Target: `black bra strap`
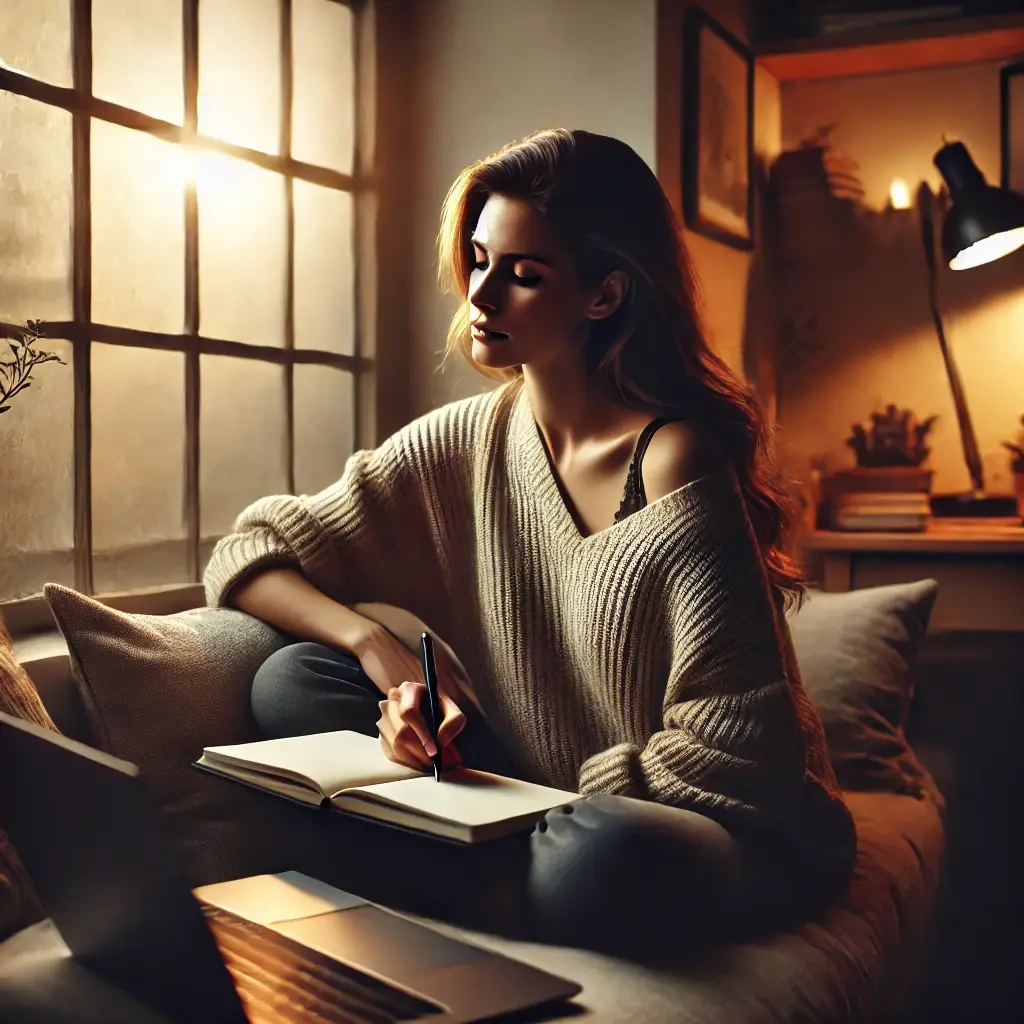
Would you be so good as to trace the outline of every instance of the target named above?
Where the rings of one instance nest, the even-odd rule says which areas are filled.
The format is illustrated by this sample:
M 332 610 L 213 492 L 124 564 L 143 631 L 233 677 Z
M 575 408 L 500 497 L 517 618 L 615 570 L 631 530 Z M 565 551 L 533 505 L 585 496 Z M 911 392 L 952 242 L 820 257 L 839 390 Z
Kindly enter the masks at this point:
M 618 522 L 647 505 L 647 500 L 642 477 L 642 462 L 651 441 L 657 430 L 667 423 L 680 421 L 683 417 L 655 418 L 644 427 L 639 436 L 632 456 L 627 476 L 624 493 L 619 509 L 614 518 L 614 522 Z

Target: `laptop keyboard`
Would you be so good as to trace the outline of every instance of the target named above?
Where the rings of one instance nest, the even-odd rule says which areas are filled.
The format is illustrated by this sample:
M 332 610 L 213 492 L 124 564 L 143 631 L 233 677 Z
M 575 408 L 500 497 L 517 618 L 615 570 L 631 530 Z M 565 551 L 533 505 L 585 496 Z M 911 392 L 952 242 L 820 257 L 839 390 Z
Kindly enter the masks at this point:
M 388 1024 L 443 1013 L 442 1007 L 409 994 L 355 968 L 325 956 L 270 929 L 208 904 L 202 904 L 202 909 L 245 1008 L 250 1024 Z

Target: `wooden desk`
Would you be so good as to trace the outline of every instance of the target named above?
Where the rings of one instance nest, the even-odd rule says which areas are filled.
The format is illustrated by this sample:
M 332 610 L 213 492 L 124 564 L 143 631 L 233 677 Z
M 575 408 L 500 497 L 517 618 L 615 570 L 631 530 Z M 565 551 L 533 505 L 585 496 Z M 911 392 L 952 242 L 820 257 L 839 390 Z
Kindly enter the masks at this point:
M 921 533 L 813 531 L 804 538 L 803 545 L 808 563 L 820 559 L 822 588 L 832 592 L 931 578 L 938 580 L 941 589 L 931 619 L 933 631 L 1024 631 L 1024 526 L 942 520 Z

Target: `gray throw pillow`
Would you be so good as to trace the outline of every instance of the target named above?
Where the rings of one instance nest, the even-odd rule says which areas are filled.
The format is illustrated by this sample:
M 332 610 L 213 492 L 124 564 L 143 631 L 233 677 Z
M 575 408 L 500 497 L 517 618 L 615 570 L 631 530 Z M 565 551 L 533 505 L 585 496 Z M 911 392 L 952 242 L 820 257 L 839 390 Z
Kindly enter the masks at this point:
M 261 872 L 280 855 L 281 830 L 272 827 L 271 819 L 282 816 L 284 803 L 191 767 L 204 746 L 245 742 L 263 738 L 250 711 L 250 688 L 255 671 L 288 637 L 255 618 L 233 609 L 199 609 L 166 616 L 122 613 L 63 586 L 48 584 L 43 592 L 70 650 L 72 673 L 87 710 L 93 745 L 138 766 L 178 845 L 192 885 Z
M 822 719 L 832 764 L 841 788 L 852 790 L 880 790 L 921 795 L 935 787 L 908 743 L 904 730 L 911 704 L 920 649 L 938 591 L 937 581 L 931 580 L 869 588 L 842 593 L 811 592 L 801 608 L 788 614 L 789 627 L 803 683 Z

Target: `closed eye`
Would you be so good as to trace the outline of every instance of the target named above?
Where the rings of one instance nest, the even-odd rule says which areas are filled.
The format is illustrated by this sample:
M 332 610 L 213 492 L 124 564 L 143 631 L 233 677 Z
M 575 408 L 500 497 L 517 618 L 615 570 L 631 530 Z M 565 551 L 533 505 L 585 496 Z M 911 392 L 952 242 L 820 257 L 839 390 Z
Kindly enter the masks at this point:
M 540 283 L 543 278 L 539 275 L 520 275 L 513 272 L 510 276 L 513 282 L 523 287 L 534 287 Z M 482 271 L 486 270 L 489 265 L 489 261 L 485 260 L 477 260 L 472 265 L 472 270 Z

